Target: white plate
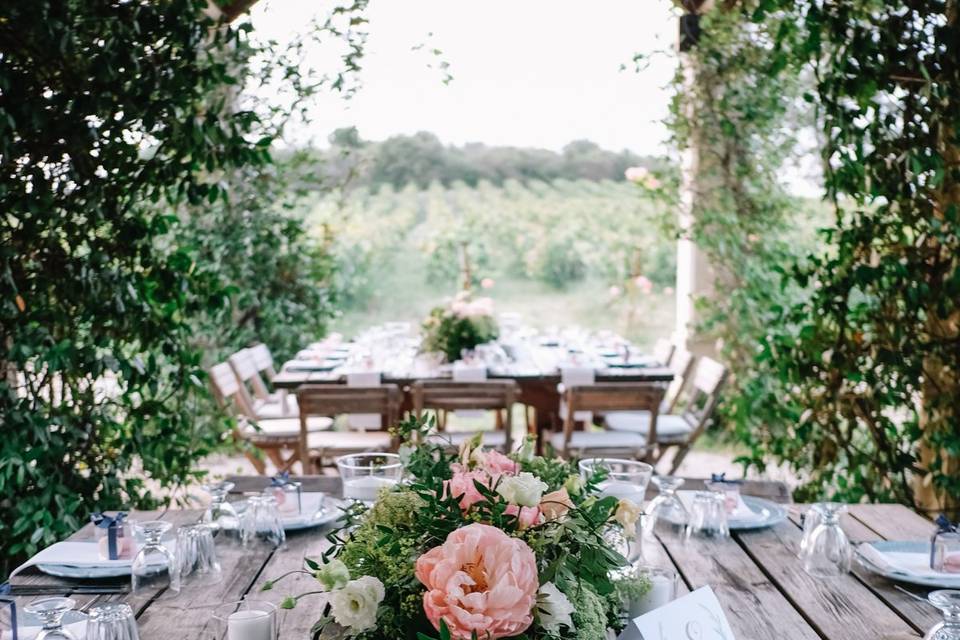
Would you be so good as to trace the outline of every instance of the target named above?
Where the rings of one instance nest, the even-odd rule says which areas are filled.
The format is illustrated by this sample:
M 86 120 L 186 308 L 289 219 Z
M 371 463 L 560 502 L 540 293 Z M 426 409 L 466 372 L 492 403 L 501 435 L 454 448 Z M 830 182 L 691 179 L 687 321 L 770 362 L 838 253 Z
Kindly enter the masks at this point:
M 933 588 L 960 589 L 960 575 L 954 574 L 945 574 L 941 577 L 936 577 L 921 575 L 894 569 L 882 569 L 861 554 L 858 547 L 856 557 L 860 565 L 867 570 L 891 580 Z M 920 541 L 878 541 L 863 544 L 868 544 L 880 551 L 916 553 L 928 556 L 931 543 Z
M 728 526 L 731 531 L 744 531 L 761 529 L 774 526 L 786 520 L 788 511 L 783 506 L 768 500 L 751 496 L 741 495 L 744 504 L 753 512 L 760 515 L 760 518 L 741 519 L 733 518 L 728 518 Z
M 88 579 L 93 579 L 126 576 L 131 575 L 131 569 L 130 565 L 124 566 L 100 567 L 80 567 L 65 565 L 38 564 L 36 565 L 39 570 L 50 575 L 58 577 Z
M 340 509 L 348 503 L 319 492 L 303 492 L 301 496 L 303 513 L 290 515 L 281 513 L 281 521 L 285 531 L 295 531 L 322 526 L 337 521 L 344 512 Z M 235 504 L 238 515 L 242 515 L 246 507 L 245 502 Z

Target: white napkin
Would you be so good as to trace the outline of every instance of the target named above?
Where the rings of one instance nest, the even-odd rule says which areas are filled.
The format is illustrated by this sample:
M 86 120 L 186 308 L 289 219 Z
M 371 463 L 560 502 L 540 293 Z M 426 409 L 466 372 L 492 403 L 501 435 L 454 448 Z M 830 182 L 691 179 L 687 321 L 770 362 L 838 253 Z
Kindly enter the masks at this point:
M 378 430 L 382 428 L 382 415 L 373 413 L 371 414 L 348 414 L 347 418 L 348 426 L 352 429 L 360 431 L 373 430 Z M 355 371 L 347 373 L 346 382 L 348 387 L 372 387 L 381 385 L 381 373 L 378 371 Z
M 895 572 L 924 578 L 941 579 L 950 579 L 954 578 L 960 581 L 960 575 L 937 572 L 930 568 L 930 558 L 929 553 L 882 551 L 870 544 L 863 544 L 858 547 L 858 553 L 877 568 L 884 572 Z
M 764 520 L 766 516 L 761 512 L 754 511 L 747 506 L 742 497 L 738 497 L 738 504 L 732 513 L 728 513 L 728 522 L 736 521 L 747 524 Z M 698 491 L 690 490 L 680 490 L 677 494 L 689 514 L 692 509 L 695 495 Z
M 561 370 L 561 382 L 565 387 L 569 387 L 581 385 L 591 385 L 595 383 L 595 369 L 591 367 L 563 367 Z M 588 424 L 592 423 L 593 417 L 592 413 L 587 411 L 577 411 L 574 415 L 574 420 Z M 567 411 L 566 403 L 561 399 L 560 414 L 561 419 L 566 419 Z
M 132 559 L 105 560 L 100 557 L 98 543 L 93 541 L 65 541 L 56 543 L 42 550 L 12 572 L 11 577 L 17 574 L 26 568 L 40 564 L 51 565 L 64 565 L 78 567 L 104 567 L 131 566 Z

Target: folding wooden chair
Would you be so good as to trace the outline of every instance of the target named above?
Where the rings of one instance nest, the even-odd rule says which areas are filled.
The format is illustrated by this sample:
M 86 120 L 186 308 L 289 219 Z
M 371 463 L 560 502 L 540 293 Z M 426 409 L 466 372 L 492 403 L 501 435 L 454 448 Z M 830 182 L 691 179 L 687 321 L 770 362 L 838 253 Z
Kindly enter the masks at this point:
M 284 418 L 288 417 L 297 418 L 298 412 L 295 399 L 289 397 L 285 394 L 271 394 L 259 373 L 256 361 L 250 349 L 243 349 L 229 356 L 228 361 L 242 385 L 242 391 L 245 395 L 252 411 L 252 415 L 259 419 Z
M 657 362 L 664 366 L 669 366 L 672 364 L 672 360 L 675 350 L 675 346 L 670 340 L 663 338 L 659 338 L 655 343 L 653 350 L 653 356 Z
M 248 348 L 248 350 L 258 373 L 265 375 L 268 382 L 272 382 L 277 373 L 272 355 L 268 347 L 263 343 L 258 343 Z
M 391 426 L 396 423 L 400 412 L 401 396 L 399 387 L 393 383 L 373 387 L 348 387 L 344 385 L 305 385 L 296 390 L 300 414 L 300 436 L 299 441 L 300 457 L 304 466 L 304 473 L 314 473 L 338 456 L 369 451 L 389 451 L 395 449 L 395 444 L 388 431 L 339 431 L 309 432 L 308 419 L 322 415 L 329 418 L 352 413 L 378 413 L 382 415 L 384 425 Z
M 563 425 L 563 432 L 553 434 L 548 440 L 554 449 L 566 457 L 600 456 L 604 455 L 643 459 L 650 455 L 652 448 L 646 437 L 636 433 L 608 431 L 574 430 L 574 415 L 580 411 L 604 413 L 616 411 L 645 410 L 653 417 L 651 435 L 656 438 L 656 417 L 665 392 L 665 386 L 657 383 L 599 383 L 591 385 L 577 385 L 567 388 L 563 395 L 568 408 Z
M 639 435 L 658 445 L 657 462 L 669 447 L 679 448 L 671 464 L 670 474 L 675 472 L 695 442 L 709 426 L 719 400 L 720 391 L 728 373 L 726 367 L 711 358 L 701 357 L 691 380 L 683 396 L 682 412 L 665 414 L 658 417 L 642 412 L 610 413 L 605 420 L 611 430 Z
M 508 452 L 513 450 L 512 431 L 512 408 L 519 394 L 519 387 L 514 380 L 491 380 L 471 382 L 424 380 L 415 382 L 412 386 L 412 392 L 414 413 L 419 419 L 425 410 L 444 412 L 470 410 L 493 411 L 495 415 L 495 429 L 476 432 L 454 432 L 446 431 L 442 422 L 438 423 L 444 439 L 449 440 L 452 446 L 458 446 L 464 441 L 480 433 L 485 446 Z

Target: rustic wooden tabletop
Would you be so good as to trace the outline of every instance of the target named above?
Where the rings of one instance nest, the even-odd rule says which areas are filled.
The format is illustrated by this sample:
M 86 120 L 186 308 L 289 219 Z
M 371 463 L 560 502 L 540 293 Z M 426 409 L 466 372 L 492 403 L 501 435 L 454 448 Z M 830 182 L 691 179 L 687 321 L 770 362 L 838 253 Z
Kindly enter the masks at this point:
M 918 638 L 939 619 L 935 609 L 894 588 L 892 583 L 856 567 L 852 574 L 831 580 L 816 580 L 804 572 L 796 556 L 801 531 L 798 518 L 803 508 L 789 505 L 789 520 L 766 530 L 736 533 L 728 540 L 658 541 L 643 548 L 649 563 L 677 570 L 686 590 L 710 584 L 723 606 L 738 640 L 806 639 L 867 640 Z M 315 529 L 289 533 L 286 549 L 275 551 L 224 545 L 217 548 L 223 571 L 222 580 L 213 586 L 187 587 L 175 599 L 158 592 L 138 599 L 128 594 L 78 594 L 80 582 L 57 579 L 32 570 L 11 580 L 19 589 L 29 585 L 63 585 L 62 594 L 74 594 L 81 608 L 105 601 L 124 600 L 137 611 L 141 640 L 214 640 L 209 620 L 213 606 L 248 596 L 278 603 L 285 595 L 313 590 L 309 576 L 295 576 L 271 591 L 260 592 L 264 580 L 301 567 L 304 556 L 316 556 L 326 547 L 325 530 Z M 854 542 L 888 539 L 929 539 L 933 524 L 901 505 L 852 505 L 842 524 Z M 284 640 L 305 640 L 319 613 L 308 597 L 294 610 L 282 610 L 280 636 Z M 781 483 L 749 482 L 742 492 L 786 503 L 791 496 Z M 341 486 L 337 477 L 304 477 L 304 491 L 322 491 L 338 495 Z M 199 511 L 172 510 L 165 513 L 134 513 L 136 519 L 156 517 L 180 524 L 197 520 Z M 269 482 L 264 477 L 235 477 L 236 493 L 259 491 Z M 89 529 L 76 533 L 78 540 L 91 537 Z M 35 597 L 17 596 L 18 605 L 24 605 Z M 926 594 L 917 587 L 909 588 L 920 596 Z

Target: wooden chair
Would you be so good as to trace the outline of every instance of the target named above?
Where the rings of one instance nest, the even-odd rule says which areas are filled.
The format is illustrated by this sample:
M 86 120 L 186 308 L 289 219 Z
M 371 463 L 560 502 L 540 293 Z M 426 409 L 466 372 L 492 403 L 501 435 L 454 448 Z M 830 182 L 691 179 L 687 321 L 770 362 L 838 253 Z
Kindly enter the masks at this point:
M 368 451 L 389 451 L 395 449 L 394 442 L 387 431 L 341 431 L 309 432 L 308 421 L 311 417 L 322 416 L 330 418 L 351 413 L 378 413 L 382 415 L 384 425 L 393 426 L 398 419 L 401 401 L 400 388 L 394 384 L 387 384 L 374 387 L 348 387 L 344 385 L 305 385 L 296 390 L 300 414 L 300 429 L 299 448 L 305 474 L 317 472 L 325 463 L 329 463 L 337 456 Z
M 653 355 L 656 361 L 664 366 L 669 366 L 672 364 L 672 360 L 675 350 L 675 346 L 670 340 L 663 338 L 659 338 L 655 343 L 653 350 Z
M 266 376 L 268 382 L 272 382 L 277 373 L 272 355 L 268 347 L 263 343 L 258 343 L 248 348 L 249 353 L 258 373 Z
M 708 357 L 701 357 L 684 395 L 682 413 L 671 413 L 658 416 L 633 412 L 607 415 L 606 423 L 611 430 L 638 435 L 658 444 L 657 462 L 669 447 L 678 447 L 672 462 L 670 474 L 674 474 L 692 446 L 710 424 L 719 399 L 720 391 L 729 371 L 720 363 Z
M 659 413 L 662 419 L 665 415 L 673 412 L 684 388 L 689 381 L 695 359 L 692 353 L 685 349 L 681 348 L 676 350 L 671 360 L 670 368 L 674 376 L 668 387 L 663 400 L 659 408 Z M 649 423 L 649 415 L 645 412 L 613 412 L 604 416 L 605 425 L 612 430 L 619 431 L 634 431 L 638 429 L 632 427 L 622 428 L 623 424 L 630 425 L 635 423 L 637 419 L 644 419 Z
M 665 392 L 665 386 L 661 384 L 641 383 L 599 383 L 591 385 L 578 385 L 567 388 L 563 394 L 568 409 L 563 425 L 563 432 L 551 435 L 549 441 L 553 448 L 566 457 L 577 457 L 607 455 L 638 458 L 647 458 L 651 453 L 656 436 L 656 417 Z M 652 417 L 651 439 L 632 432 L 574 430 L 574 414 L 579 411 L 601 412 L 643 410 L 649 412 Z
M 425 410 L 432 410 L 439 413 L 466 410 L 494 411 L 495 415 L 495 430 L 475 432 L 446 432 L 444 423 L 438 422 L 439 429 L 454 447 L 478 433 L 482 433 L 482 443 L 486 446 L 508 452 L 513 450 L 512 433 L 512 408 L 519 394 L 519 387 L 514 380 L 492 380 L 469 382 L 430 380 L 416 381 L 412 386 L 412 397 L 414 414 L 419 418 Z
M 296 418 L 298 412 L 295 399 L 289 397 L 285 394 L 271 394 L 259 373 L 256 361 L 250 349 L 243 349 L 229 356 L 228 361 L 240 382 L 253 416 L 259 419 L 286 418 Z
M 243 386 L 228 362 L 213 365 L 208 372 L 214 396 L 223 410 L 237 419 L 237 424 L 234 429 L 234 438 L 239 441 L 246 441 L 261 450 L 280 471 L 287 470 L 299 460 L 300 442 L 300 422 L 298 418 L 267 419 L 259 419 L 254 416 Z M 308 424 L 310 431 L 322 431 L 332 427 L 332 419 L 321 417 L 310 419 Z M 246 450 L 245 455 L 259 473 L 264 474 L 266 470 L 263 460 Z

